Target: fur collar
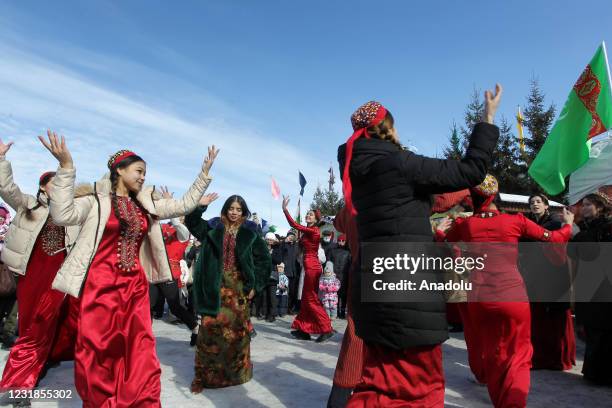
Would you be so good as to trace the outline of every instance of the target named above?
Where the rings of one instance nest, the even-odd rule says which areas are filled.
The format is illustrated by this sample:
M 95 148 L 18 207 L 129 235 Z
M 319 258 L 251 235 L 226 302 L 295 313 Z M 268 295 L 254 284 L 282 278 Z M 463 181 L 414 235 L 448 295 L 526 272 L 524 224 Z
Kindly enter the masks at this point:
M 75 187 L 75 198 L 92 195 L 96 192 L 100 198 L 110 197 L 112 186 L 110 179 L 110 173 L 106 173 L 102 178 L 93 184 L 85 183 L 80 184 Z M 155 190 L 155 186 L 144 186 L 136 197 L 140 204 L 151 214 L 156 214 L 154 202 L 156 200 L 162 199 L 161 194 Z

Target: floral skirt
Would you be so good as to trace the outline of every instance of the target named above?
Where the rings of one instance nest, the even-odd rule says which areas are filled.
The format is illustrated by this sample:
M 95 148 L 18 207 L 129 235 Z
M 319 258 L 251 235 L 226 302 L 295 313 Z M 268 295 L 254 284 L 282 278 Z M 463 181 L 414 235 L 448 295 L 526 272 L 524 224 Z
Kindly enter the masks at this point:
M 203 316 L 198 333 L 195 360 L 195 377 L 192 384 L 192 391 L 199 392 L 204 388 L 218 388 L 242 384 L 249 381 L 252 377 L 252 366 L 250 358 L 249 313 L 249 305 L 247 297 L 244 293 L 242 275 L 236 268 L 224 271 L 220 294 L 221 304 L 217 317 Z

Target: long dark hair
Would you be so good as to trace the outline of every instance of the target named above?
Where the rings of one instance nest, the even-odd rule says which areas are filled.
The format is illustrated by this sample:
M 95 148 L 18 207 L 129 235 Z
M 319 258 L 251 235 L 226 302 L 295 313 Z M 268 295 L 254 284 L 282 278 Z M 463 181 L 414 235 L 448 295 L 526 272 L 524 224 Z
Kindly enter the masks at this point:
M 31 209 L 27 209 L 25 213 L 26 219 L 31 220 L 33 219 L 33 211 L 37 209 L 42 205 L 40 200 L 40 196 L 46 193 L 41 188 L 46 185 L 56 174 L 56 172 L 47 172 L 40 178 L 38 191 L 36 197 L 37 204 Z
M 239 195 L 231 195 L 225 202 L 222 208 L 221 213 L 221 217 L 224 223 L 227 223 L 228 218 L 227 215 L 232 204 L 236 202 L 241 206 L 242 210 L 242 215 L 243 221 L 250 217 L 251 213 L 244 198 Z
M 111 200 L 113 211 L 120 223 L 121 231 L 126 231 L 129 225 L 127 221 L 121 215 L 118 206 L 116 191 L 118 185 L 119 177 L 118 169 L 122 169 L 127 167 L 134 163 L 139 162 L 147 163 L 138 155 L 134 155 L 127 157 L 111 168 L 110 174 L 111 188 Z M 150 214 L 142 206 L 136 198 L 137 194 L 129 190 L 129 196 L 145 214 Z

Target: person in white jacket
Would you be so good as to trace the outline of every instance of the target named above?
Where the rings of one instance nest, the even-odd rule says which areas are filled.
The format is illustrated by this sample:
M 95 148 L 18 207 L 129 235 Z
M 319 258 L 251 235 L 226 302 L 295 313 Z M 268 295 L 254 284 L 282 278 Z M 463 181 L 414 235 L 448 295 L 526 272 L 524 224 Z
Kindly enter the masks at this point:
M 78 302 L 51 288 L 52 282 L 78 234 L 78 227 L 66 227 L 55 224 L 49 216 L 49 196 L 55 172 L 45 172 L 39 179 L 36 195 L 25 194 L 14 181 L 11 163 L 5 158 L 14 143 L 4 143 L 0 139 L 0 197 L 16 211 L 16 216 L 5 237 L 5 244 L 1 254 L 2 261 L 8 269 L 18 275 L 17 284 L 18 331 L 19 337 L 11 349 L 0 383 L 0 390 L 15 389 L 32 389 L 46 370 L 46 365 L 73 358 L 74 342 L 78 312 Z
M 153 187 L 143 187 L 146 173 L 146 163 L 141 157 L 128 150 L 120 150 L 108 160 L 110 176 L 94 184 L 93 195 L 75 199 L 73 193 L 76 171 L 64 138 L 52 133 L 47 140 L 40 137 L 41 141 L 59 162 L 59 168 L 53 182 L 50 211 L 55 222 L 61 225 L 81 225 L 81 231 L 74 247 L 56 276 L 52 287 L 80 298 L 81 304 L 75 351 L 75 385 L 85 407 L 121 406 L 128 407 L 137 406 L 160 407 L 161 371 L 155 348 L 155 340 L 152 331 L 147 281 L 154 283 L 172 280 L 159 221 L 185 215 L 194 210 L 210 182 L 209 171 L 218 153 L 214 146 L 210 147 L 202 169 L 192 186 L 180 200 L 155 197 Z

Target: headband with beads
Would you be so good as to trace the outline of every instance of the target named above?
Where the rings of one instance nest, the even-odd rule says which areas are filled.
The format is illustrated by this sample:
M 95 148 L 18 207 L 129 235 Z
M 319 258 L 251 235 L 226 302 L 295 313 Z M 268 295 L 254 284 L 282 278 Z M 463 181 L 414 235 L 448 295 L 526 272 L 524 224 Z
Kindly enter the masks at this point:
M 107 165 L 110 170 L 111 170 L 118 164 L 125 159 L 132 156 L 136 156 L 137 155 L 133 152 L 128 150 L 120 150 L 110 157 L 110 158 Z

